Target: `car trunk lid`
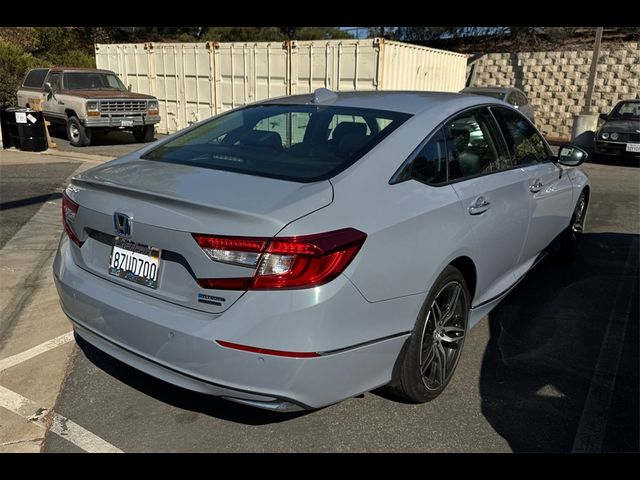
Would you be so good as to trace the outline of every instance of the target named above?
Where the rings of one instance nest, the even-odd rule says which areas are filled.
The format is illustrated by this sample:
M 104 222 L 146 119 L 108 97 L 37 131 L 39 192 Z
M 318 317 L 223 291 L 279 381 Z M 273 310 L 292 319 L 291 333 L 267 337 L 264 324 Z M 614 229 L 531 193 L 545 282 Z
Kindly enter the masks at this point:
M 111 162 L 75 176 L 68 191 L 70 198 L 80 206 L 72 226 L 84 242 L 82 248 L 73 250 L 74 259 L 79 266 L 107 280 L 152 296 L 184 306 L 214 313 L 223 311 L 242 295 L 243 291 L 201 289 L 197 283 L 197 278 L 228 278 L 249 276 L 254 272 L 246 267 L 221 263 L 209 259 L 193 238 L 192 233 L 234 236 L 272 237 L 288 223 L 331 203 L 333 194 L 330 182 L 324 181 L 306 184 L 196 167 L 142 160 Z M 110 260 L 117 237 L 123 237 L 137 244 L 161 250 L 157 289 L 109 274 Z M 126 215 L 130 224 L 130 235 L 117 235 L 114 213 Z

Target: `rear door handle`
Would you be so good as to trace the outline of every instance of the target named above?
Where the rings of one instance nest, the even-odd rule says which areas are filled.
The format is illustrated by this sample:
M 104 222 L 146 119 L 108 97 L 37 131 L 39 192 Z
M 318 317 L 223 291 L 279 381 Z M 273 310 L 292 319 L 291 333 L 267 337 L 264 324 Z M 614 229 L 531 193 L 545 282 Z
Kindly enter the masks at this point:
M 540 179 L 536 179 L 536 180 L 530 187 L 530 192 L 535 193 L 539 192 L 544 186 Z
M 490 202 L 483 196 L 479 196 L 481 197 L 476 198 L 473 203 L 469 206 L 468 210 L 469 214 L 474 215 L 478 215 L 483 213 L 490 208 Z

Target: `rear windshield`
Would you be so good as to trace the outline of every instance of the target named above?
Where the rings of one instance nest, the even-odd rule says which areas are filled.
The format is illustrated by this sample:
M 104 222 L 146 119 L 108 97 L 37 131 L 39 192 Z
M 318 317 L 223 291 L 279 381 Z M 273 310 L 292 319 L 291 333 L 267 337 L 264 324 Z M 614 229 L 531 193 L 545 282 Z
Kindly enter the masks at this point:
M 148 152 L 140 158 L 146 159 L 236 172 L 253 175 L 303 182 L 310 182 L 331 178 L 359 159 L 411 116 L 403 113 L 358 108 L 306 105 L 259 105 L 245 108 L 215 117 Z

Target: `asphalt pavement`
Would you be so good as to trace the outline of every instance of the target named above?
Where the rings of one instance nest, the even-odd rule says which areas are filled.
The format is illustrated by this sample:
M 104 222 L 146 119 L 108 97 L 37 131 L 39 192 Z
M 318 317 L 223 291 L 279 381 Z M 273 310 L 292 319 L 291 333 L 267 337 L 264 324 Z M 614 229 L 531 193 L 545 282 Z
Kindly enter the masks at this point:
M 131 132 L 125 131 L 113 131 L 106 133 L 93 133 L 91 145 L 84 147 L 75 147 L 69 144 L 64 126 L 55 125 L 50 126 L 50 134 L 53 142 L 57 143 L 57 150 L 60 152 L 73 152 L 77 154 L 103 155 L 111 157 L 118 157 L 139 149 L 147 145 L 146 143 L 140 143 L 135 140 Z M 155 141 L 166 137 L 166 135 L 156 134 Z
M 81 162 L 75 160 L 52 163 L 43 156 L 40 162 L 27 164 L 21 163 L 8 164 L 0 163 L 0 213 L 0 248 L 37 212 L 46 201 L 60 198 L 60 186 L 65 178 L 78 168 Z
M 538 265 L 497 308 L 469 333 L 456 374 L 442 396 L 425 405 L 402 404 L 381 389 L 316 411 L 293 414 L 274 414 L 184 390 L 140 373 L 81 341 L 54 409 L 105 441 L 126 452 L 506 452 L 638 451 L 638 414 L 638 241 L 640 230 L 640 168 L 588 164 L 584 167 L 592 179 L 593 191 L 587 226 L 578 258 L 568 266 L 549 258 Z M 44 446 L 45 452 L 73 452 L 81 449 L 59 435 L 49 433 Z

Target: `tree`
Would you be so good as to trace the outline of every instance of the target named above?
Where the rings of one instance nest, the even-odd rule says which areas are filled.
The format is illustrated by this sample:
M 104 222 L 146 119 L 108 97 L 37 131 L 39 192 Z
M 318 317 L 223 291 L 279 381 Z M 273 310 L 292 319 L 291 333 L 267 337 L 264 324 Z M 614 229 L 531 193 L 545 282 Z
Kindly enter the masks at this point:
M 381 37 L 386 39 L 393 40 L 399 39 L 397 34 L 401 27 L 400 28 L 394 27 L 368 27 L 369 37 Z
M 7 41 L 0 37 L 0 108 L 5 108 L 16 105 L 16 93 L 18 88 L 28 69 L 33 67 L 40 66 L 41 62 L 30 54 L 24 52 L 20 46 Z
M 292 38 L 296 40 L 316 40 L 339 39 L 349 39 L 354 37 L 347 32 L 336 27 L 297 27 Z
M 286 40 L 286 37 L 278 27 L 208 27 L 201 37 L 201 41 L 236 42 L 280 41 Z

